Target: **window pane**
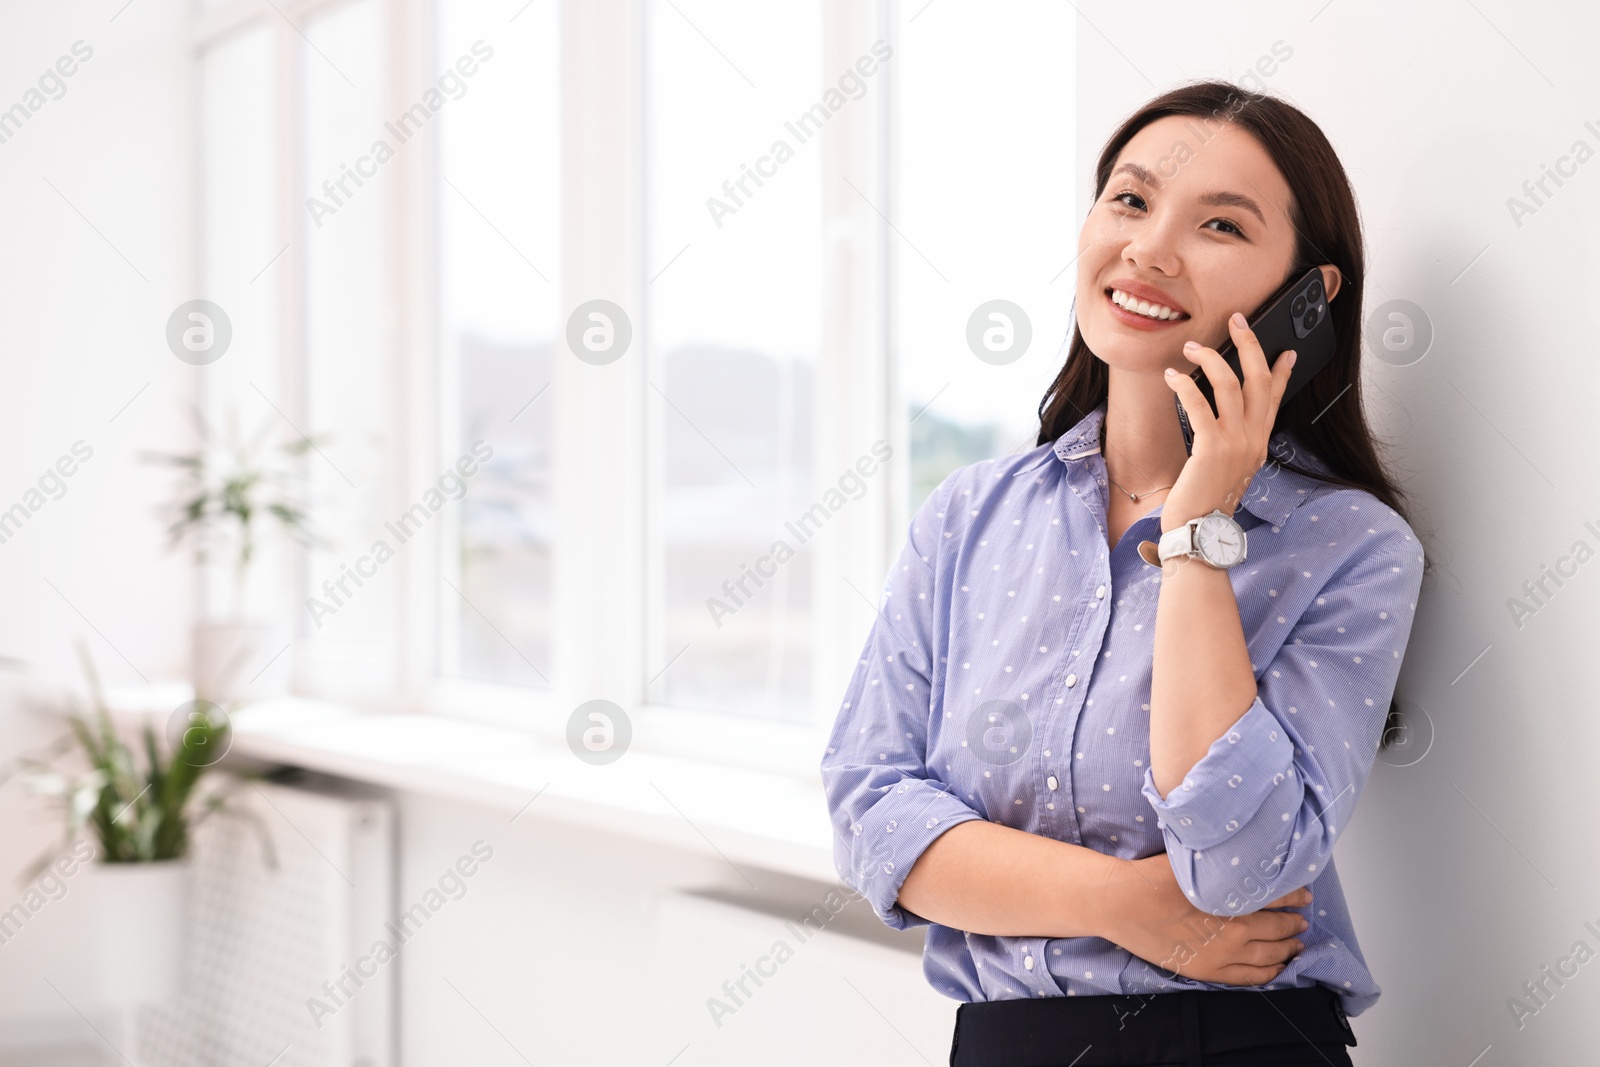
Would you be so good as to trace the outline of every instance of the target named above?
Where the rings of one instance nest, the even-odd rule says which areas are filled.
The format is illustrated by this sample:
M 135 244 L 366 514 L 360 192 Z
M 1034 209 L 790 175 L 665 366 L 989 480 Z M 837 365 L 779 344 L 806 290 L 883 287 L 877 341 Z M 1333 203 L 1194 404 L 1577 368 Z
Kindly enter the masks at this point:
M 444 586 L 443 666 L 446 674 L 541 687 L 549 680 L 551 569 L 551 432 L 558 399 L 552 381 L 559 323 L 559 6 L 548 2 L 523 9 L 511 34 L 503 33 L 506 4 L 489 0 L 455 0 L 439 7 L 437 70 L 456 72 L 440 122 L 441 366 L 451 387 L 446 389 L 446 468 L 478 446 L 492 449 L 492 458 L 473 474 L 460 505 L 458 533 L 442 571 L 457 590 Z
M 227 317 L 231 337 L 223 355 L 199 376 L 216 461 L 231 462 L 227 441 L 230 421 L 246 441 L 265 428 L 268 457 L 272 443 L 293 439 L 294 433 L 267 401 L 283 404 L 278 321 L 279 282 L 284 260 L 279 234 L 275 37 L 272 26 L 262 23 L 222 40 L 200 57 L 198 97 L 202 297 L 217 304 Z M 226 555 L 213 561 L 206 584 L 206 616 L 213 619 L 242 617 L 283 619 L 284 597 L 292 556 L 269 518 L 261 529 L 246 588 L 237 588 L 228 558 L 237 558 L 238 542 L 226 540 Z M 262 666 L 283 646 L 281 638 L 259 659 Z M 255 675 L 259 667 L 245 665 L 245 678 Z
M 905 28 L 893 62 L 901 84 L 897 110 L 896 225 L 905 237 L 890 236 L 896 260 L 896 349 L 910 430 L 910 508 L 913 512 L 950 470 L 982 458 L 1030 449 L 1038 427 L 1037 404 L 1060 366 L 1057 356 L 1068 326 L 1076 276 L 1064 268 L 1075 256 L 1078 226 L 1071 215 L 1075 187 L 1071 45 L 1076 15 L 1070 6 L 1035 0 L 997 6 L 933 6 Z M 967 344 L 968 321 L 979 306 L 997 298 L 1016 304 L 1028 316 L 1032 338 L 1022 358 L 1002 366 L 980 359 Z M 984 315 L 983 321 L 1002 330 L 1005 325 Z
M 813 378 L 820 333 L 821 182 L 822 146 L 814 128 L 804 141 L 788 127 L 822 98 L 822 4 L 813 1 L 759 7 L 726 0 L 648 0 L 647 6 L 647 281 L 650 400 L 659 437 L 652 461 L 651 621 L 647 665 L 658 673 L 647 690 L 651 701 L 802 721 L 808 718 L 811 608 L 810 558 L 789 526 L 810 506 Z M 779 540 L 798 552 L 785 562 L 772 558 Z
M 328 436 L 310 456 L 308 470 L 319 526 L 330 543 L 310 552 L 308 595 L 327 608 L 302 617 L 308 652 L 318 690 L 359 690 L 390 681 L 400 565 L 376 549 L 380 542 L 395 554 L 405 551 L 404 541 L 386 527 L 388 502 L 385 490 L 394 445 L 387 416 L 396 409 L 400 377 L 394 344 L 389 199 L 392 180 L 370 152 L 385 120 L 384 22 L 378 0 L 353 0 L 305 22 L 307 45 L 298 52 L 303 81 L 304 186 L 308 213 L 301 230 L 306 243 L 305 433 Z

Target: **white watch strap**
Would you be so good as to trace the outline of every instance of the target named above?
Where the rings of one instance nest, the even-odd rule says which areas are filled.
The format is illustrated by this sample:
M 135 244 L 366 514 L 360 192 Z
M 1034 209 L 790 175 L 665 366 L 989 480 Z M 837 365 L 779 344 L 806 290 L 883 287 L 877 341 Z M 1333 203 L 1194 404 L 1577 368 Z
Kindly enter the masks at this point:
M 1193 545 L 1194 520 L 1191 520 L 1162 534 L 1158 543 L 1157 556 L 1161 563 L 1177 556 L 1198 556 L 1198 552 Z

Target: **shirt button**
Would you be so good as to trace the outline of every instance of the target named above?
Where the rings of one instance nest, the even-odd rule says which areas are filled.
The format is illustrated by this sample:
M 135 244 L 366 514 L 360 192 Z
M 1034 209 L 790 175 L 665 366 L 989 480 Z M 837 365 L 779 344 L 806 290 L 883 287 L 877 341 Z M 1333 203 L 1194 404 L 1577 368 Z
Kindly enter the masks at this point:
M 1034 965 L 1033 956 L 1029 955 L 1024 957 L 1024 965 L 1027 970 L 1032 970 Z
M 1053 774 L 1047 778 L 1047 785 L 1049 789 L 1053 791 L 1058 788 L 1058 779 Z
M 1070 673 L 1065 680 L 1068 687 L 1071 687 L 1075 685 L 1076 677 L 1075 673 Z
M 1096 598 L 1103 598 L 1105 593 L 1105 587 L 1106 586 L 1102 585 L 1097 588 L 1096 593 Z

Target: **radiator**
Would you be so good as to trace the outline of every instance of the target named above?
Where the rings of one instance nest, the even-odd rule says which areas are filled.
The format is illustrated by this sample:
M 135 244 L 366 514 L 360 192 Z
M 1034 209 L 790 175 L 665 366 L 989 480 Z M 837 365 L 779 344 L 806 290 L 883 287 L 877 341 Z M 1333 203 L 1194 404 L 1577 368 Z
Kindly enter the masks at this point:
M 252 812 L 258 826 L 270 834 L 277 867 L 269 866 L 257 829 L 239 820 L 215 814 L 199 827 L 192 843 L 194 867 L 181 996 L 175 1003 L 142 1010 L 138 1020 L 138 1062 L 173 1067 L 385 1067 L 395 1066 L 395 1012 L 399 959 L 376 962 L 375 943 L 395 940 L 383 927 L 393 918 L 394 813 L 385 799 L 339 780 L 303 775 L 288 783 L 246 782 L 231 802 Z

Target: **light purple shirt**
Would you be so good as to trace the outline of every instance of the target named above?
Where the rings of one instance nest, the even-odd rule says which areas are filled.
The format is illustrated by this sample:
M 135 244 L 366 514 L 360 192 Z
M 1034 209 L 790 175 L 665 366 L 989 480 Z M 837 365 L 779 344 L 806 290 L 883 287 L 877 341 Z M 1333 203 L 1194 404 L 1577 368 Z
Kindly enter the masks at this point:
M 821 761 L 839 874 L 894 929 L 927 925 L 923 972 L 937 991 L 962 1001 L 1240 987 L 1182 978 L 1099 937 L 1058 938 L 978 935 L 930 923 L 896 904 L 901 883 L 935 837 L 967 819 L 986 819 L 1130 860 L 1167 852 L 1181 888 L 1200 910 L 1221 916 L 1251 912 L 1304 884 L 1313 887 L 1303 951 L 1265 989 L 1325 984 L 1339 993 L 1349 1016 L 1371 1007 L 1380 993 L 1357 943 L 1331 855 L 1337 832 L 1347 825 L 1372 767 L 1412 624 L 1423 568 L 1423 549 L 1405 520 L 1370 494 L 1297 475 L 1268 458 L 1234 515 L 1248 536 L 1247 558 L 1229 570 L 1259 694 L 1164 800 L 1154 786 L 1148 753 L 1151 670 L 1161 571 L 1137 555 L 1138 542 L 1160 538 L 1160 505 L 1129 527 L 1113 551 L 1106 540 L 1106 469 L 1098 448 L 1104 402 L 1054 443 L 951 472 L 916 513 L 900 556 L 888 573 L 878 610 Z M 1269 455 L 1326 472 L 1291 434 L 1273 435 Z

